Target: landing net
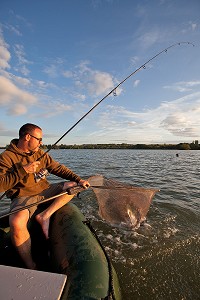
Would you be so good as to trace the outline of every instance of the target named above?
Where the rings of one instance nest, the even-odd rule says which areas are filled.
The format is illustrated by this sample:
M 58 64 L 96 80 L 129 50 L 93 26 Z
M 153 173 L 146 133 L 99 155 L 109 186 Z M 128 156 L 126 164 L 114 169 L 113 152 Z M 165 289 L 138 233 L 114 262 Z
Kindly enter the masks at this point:
M 99 208 L 99 213 L 101 218 L 114 225 L 122 224 L 131 227 L 139 227 L 141 222 L 145 220 L 155 193 L 159 191 L 158 189 L 148 189 L 140 187 L 137 187 L 111 179 L 107 179 L 101 175 L 96 175 L 89 178 L 90 185 L 94 192 L 96 196 L 98 202 Z

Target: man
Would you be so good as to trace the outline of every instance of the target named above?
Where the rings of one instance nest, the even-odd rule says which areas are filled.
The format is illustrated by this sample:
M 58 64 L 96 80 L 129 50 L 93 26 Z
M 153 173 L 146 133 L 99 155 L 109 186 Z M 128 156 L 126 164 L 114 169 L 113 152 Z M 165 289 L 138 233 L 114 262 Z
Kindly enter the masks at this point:
M 0 156 L 0 192 L 6 191 L 7 197 L 11 199 L 11 209 L 12 211 L 18 208 L 61 193 L 68 188 L 78 184 L 86 188 L 90 185 L 88 181 L 82 179 L 68 168 L 52 159 L 49 154 L 40 149 L 42 142 L 42 129 L 38 126 L 33 124 L 27 123 L 20 128 L 19 133 L 19 139 L 12 140 L 9 146 Z M 11 237 L 13 243 L 24 262 L 27 267 L 31 269 L 36 269 L 36 265 L 31 256 L 31 241 L 29 232 L 27 228 L 27 224 L 37 207 L 35 206 L 30 209 L 25 209 L 10 215 L 9 220 L 10 225 Z M 50 218 L 52 214 L 72 199 L 73 195 L 65 194 L 54 199 L 48 207 L 48 208 L 36 215 L 36 219 L 41 226 L 45 236 L 48 238 L 48 231 Z M 37 173 L 43 169 L 47 169 L 49 173 L 70 181 L 59 182 L 58 184 L 50 184 L 44 175 L 41 179 L 36 176 Z

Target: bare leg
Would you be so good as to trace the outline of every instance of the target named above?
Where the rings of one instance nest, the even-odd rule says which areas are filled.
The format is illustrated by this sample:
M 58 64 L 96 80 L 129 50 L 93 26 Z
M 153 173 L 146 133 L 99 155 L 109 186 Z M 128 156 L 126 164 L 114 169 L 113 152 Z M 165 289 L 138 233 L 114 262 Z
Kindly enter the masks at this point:
M 31 253 L 31 242 L 30 235 L 27 228 L 27 223 L 29 219 L 29 212 L 28 210 L 24 210 L 14 214 L 9 217 L 10 228 L 11 234 L 11 239 L 13 244 L 16 248 L 20 256 L 24 262 L 27 268 L 32 269 L 36 269 L 36 265 L 32 258 Z
M 48 235 L 50 218 L 54 212 L 55 212 L 60 208 L 69 202 L 74 196 L 75 195 L 71 195 L 65 194 L 67 195 L 63 195 L 55 199 L 51 205 L 45 210 L 37 215 L 36 214 L 36 219 L 41 226 L 44 234 L 47 239 L 48 239 L 49 236 Z M 66 182 L 64 185 L 63 190 L 68 189 L 66 188 L 72 187 L 78 185 L 74 182 Z

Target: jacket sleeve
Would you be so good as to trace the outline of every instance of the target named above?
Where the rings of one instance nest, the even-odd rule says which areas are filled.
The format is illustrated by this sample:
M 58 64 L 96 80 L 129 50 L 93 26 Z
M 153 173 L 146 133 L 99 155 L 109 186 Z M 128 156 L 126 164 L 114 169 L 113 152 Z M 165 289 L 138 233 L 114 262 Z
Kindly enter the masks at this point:
M 46 160 L 46 164 L 47 168 L 50 173 L 55 175 L 59 177 L 67 180 L 74 181 L 78 183 L 81 179 L 81 177 L 76 174 L 71 170 L 64 165 L 54 160 L 47 154 L 44 159 Z
M 0 155 L 0 192 L 4 192 L 13 187 L 22 179 L 26 176 L 27 176 L 27 174 L 22 165 L 20 162 L 13 164 L 9 163 L 9 161 L 4 158 Z

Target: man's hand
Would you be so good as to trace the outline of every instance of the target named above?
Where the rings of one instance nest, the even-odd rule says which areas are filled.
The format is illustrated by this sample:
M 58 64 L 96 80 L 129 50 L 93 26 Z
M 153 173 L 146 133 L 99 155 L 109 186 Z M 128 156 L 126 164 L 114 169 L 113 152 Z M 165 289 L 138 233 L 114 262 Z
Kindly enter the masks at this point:
M 35 161 L 33 162 L 28 164 L 23 166 L 23 167 L 27 174 L 28 173 L 35 173 L 37 169 L 40 164 L 40 162 L 39 161 Z
M 80 185 L 84 187 L 86 190 L 89 186 L 90 188 L 90 183 L 86 180 L 81 179 L 78 183 L 78 185 Z

